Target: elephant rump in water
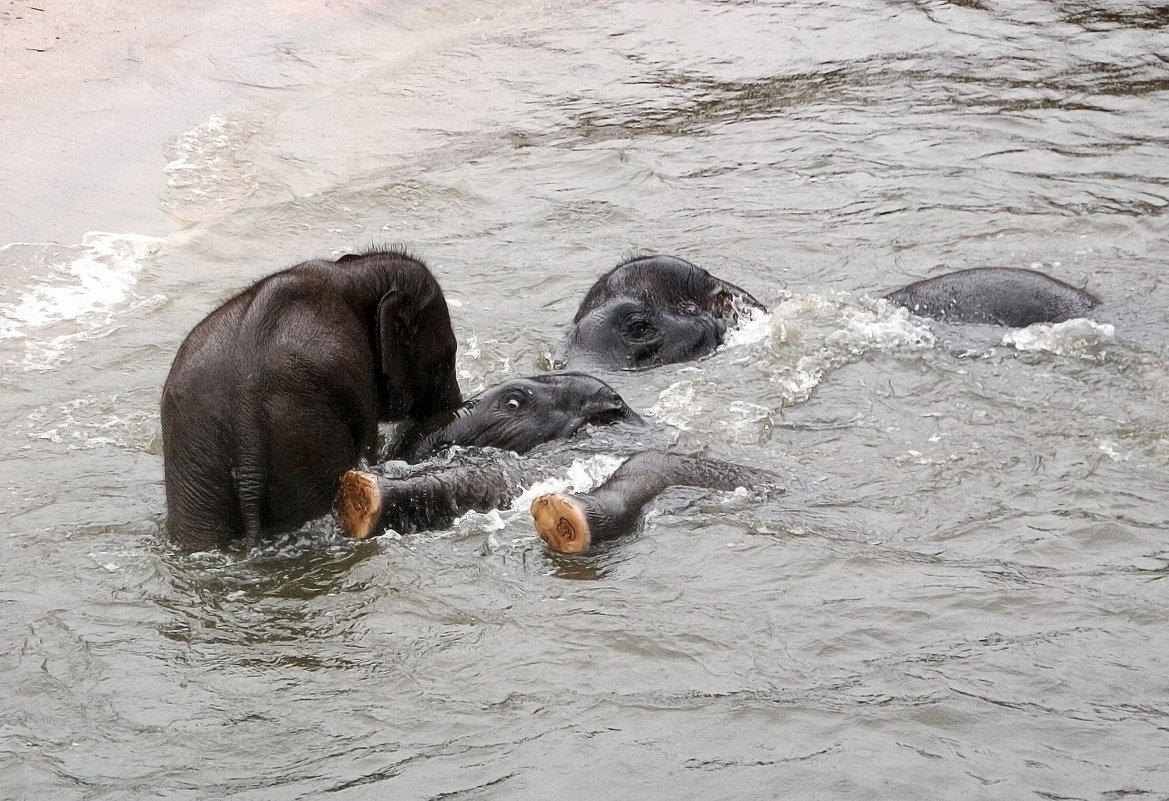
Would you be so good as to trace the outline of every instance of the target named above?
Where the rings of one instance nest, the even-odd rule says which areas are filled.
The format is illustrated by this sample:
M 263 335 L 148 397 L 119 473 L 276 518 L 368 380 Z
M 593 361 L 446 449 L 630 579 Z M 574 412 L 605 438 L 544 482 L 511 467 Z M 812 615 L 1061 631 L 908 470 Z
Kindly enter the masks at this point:
M 193 551 L 225 546 L 242 539 L 247 547 L 329 513 L 340 477 L 373 453 L 379 421 L 428 418 L 457 407 L 461 401 L 454 365 L 457 345 L 442 289 L 423 262 L 395 250 L 376 250 L 335 260 L 311 260 L 264 278 L 218 307 L 193 329 L 179 349 L 162 392 L 161 409 L 168 535 L 182 550 Z

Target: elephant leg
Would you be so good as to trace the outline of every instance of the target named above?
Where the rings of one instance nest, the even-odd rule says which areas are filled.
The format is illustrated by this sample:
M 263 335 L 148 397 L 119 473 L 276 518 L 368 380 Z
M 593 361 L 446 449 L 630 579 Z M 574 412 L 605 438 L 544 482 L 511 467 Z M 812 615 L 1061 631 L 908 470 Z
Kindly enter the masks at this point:
M 459 516 L 469 511 L 485 512 L 505 506 L 521 493 L 515 466 L 506 460 L 494 460 L 473 464 L 448 467 L 400 478 L 393 478 L 351 469 L 342 477 L 333 508 L 335 519 L 347 535 L 355 539 L 365 539 L 391 529 L 400 533 L 447 528 Z
M 721 461 L 653 451 L 647 451 L 632 456 L 604 483 L 588 494 L 549 493 L 536 498 L 531 505 L 531 513 L 538 533 L 548 546 L 563 553 L 582 553 L 595 543 L 621 536 L 633 530 L 639 522 L 643 507 L 669 486 L 684 486 L 729 491 L 741 487 L 776 487 L 779 477 L 769 472 Z

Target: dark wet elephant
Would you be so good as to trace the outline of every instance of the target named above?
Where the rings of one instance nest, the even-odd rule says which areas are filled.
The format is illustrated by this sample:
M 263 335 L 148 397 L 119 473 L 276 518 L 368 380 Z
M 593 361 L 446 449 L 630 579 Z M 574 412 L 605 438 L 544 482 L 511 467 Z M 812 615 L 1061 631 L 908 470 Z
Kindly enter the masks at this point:
M 394 445 L 391 456 L 412 463 L 421 461 L 450 446 L 491 447 L 522 454 L 541 444 L 554 440 L 570 438 L 587 425 L 601 426 L 621 422 L 644 426 L 643 421 L 608 384 L 592 376 L 577 372 L 561 372 L 509 379 L 468 399 L 455 410 L 438 414 L 414 428 Z
M 382 473 L 351 470 L 335 503 L 335 516 L 347 534 L 361 540 L 389 528 L 405 533 L 448 526 L 458 516 L 470 510 L 485 512 L 506 505 L 520 492 L 522 484 L 548 475 L 562 466 L 554 453 L 545 452 L 530 461 L 518 458 L 539 446 L 573 437 L 587 426 L 605 426 L 623 423 L 643 428 L 644 422 L 612 387 L 595 377 L 580 372 L 561 372 L 509 379 L 474 396 L 452 411 L 439 413 L 404 434 L 391 448 L 391 457 L 411 463 L 426 462 L 417 468 L 398 469 L 392 465 L 383 466 Z M 455 445 L 462 449 L 456 454 L 445 453 Z
M 733 327 L 746 310 L 766 310 L 763 305 L 743 289 L 714 277 L 705 270 L 676 256 L 656 255 L 628 259 L 600 278 L 587 293 L 576 313 L 568 340 L 566 356 L 570 365 L 593 365 L 615 369 L 638 370 L 701 358 L 713 352 L 722 344 L 728 327 Z
M 625 262 L 598 279 L 579 306 L 565 351 L 569 364 L 589 363 L 608 368 L 636 370 L 701 358 L 715 351 L 723 342 L 727 328 L 736 324 L 745 310 L 766 308 L 747 292 L 678 257 L 660 255 L 636 258 Z M 1021 327 L 1037 322 L 1057 322 L 1086 314 L 1098 305 L 1098 300 L 1088 293 L 1036 271 L 1010 268 L 974 268 L 925 279 L 886 294 L 885 298 L 921 316 L 954 322 L 985 323 Z
M 460 515 L 470 511 L 484 512 L 507 507 L 524 489 L 565 469 L 564 460 L 573 456 L 573 451 L 559 451 L 537 459 L 525 459 L 515 454 L 487 449 L 471 449 L 449 463 L 430 465 L 412 474 L 388 476 L 353 469 L 344 475 L 333 509 L 341 529 L 353 539 L 367 539 L 391 528 L 400 533 L 446 528 Z M 605 484 L 588 494 L 575 496 L 559 493 L 542 496 L 532 503 L 532 514 L 541 538 L 556 551 L 578 553 L 601 541 L 627 534 L 637 526 L 644 507 L 667 487 L 682 486 L 728 491 L 740 487 L 781 492 L 778 476 L 770 472 L 717 460 L 645 449 L 631 455 Z
M 1086 315 L 1099 304 L 1099 300 L 1090 294 L 1059 280 L 1033 270 L 1010 268 L 973 268 L 953 272 L 915 282 L 885 295 L 886 299 L 906 308 L 917 315 L 945 321 L 1024 327 L 1041 322 L 1060 322 Z
M 162 393 L 161 411 L 169 536 L 185 551 L 226 546 L 241 538 L 250 548 L 269 535 L 294 528 L 329 512 L 341 476 L 373 451 L 379 421 L 429 418 L 462 402 L 454 370 L 456 344 L 445 299 L 437 282 L 423 262 L 397 251 L 375 251 L 331 261 L 312 260 L 265 278 L 223 304 L 195 327 L 178 351 Z
M 572 449 L 546 449 L 530 460 L 519 456 L 538 446 L 572 437 L 584 427 L 626 423 L 643 426 L 644 422 L 611 387 L 590 375 L 566 372 L 508 380 L 473 397 L 453 413 L 441 414 L 401 442 L 407 461 L 430 459 L 427 463 L 388 474 L 353 469 L 343 477 L 333 510 L 341 528 L 354 539 L 365 539 L 391 528 L 401 534 L 447 527 L 461 514 L 507 507 L 528 485 L 560 472 L 576 454 Z M 651 450 L 633 454 L 604 486 L 588 496 L 547 496 L 532 507 L 542 537 L 553 549 L 578 553 L 596 542 L 621 535 L 634 528 L 645 505 L 668 487 L 681 485 L 726 490 L 776 481 L 772 474 L 727 463 Z M 461 446 L 459 452 L 443 454 L 448 447 Z M 555 510 L 557 520 L 547 524 Z

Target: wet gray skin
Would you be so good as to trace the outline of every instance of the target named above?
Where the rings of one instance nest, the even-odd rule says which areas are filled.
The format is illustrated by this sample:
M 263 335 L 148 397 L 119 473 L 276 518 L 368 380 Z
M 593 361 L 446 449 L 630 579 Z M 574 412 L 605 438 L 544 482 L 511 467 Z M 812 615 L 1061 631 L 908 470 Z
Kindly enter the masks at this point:
M 408 462 L 418 462 L 450 446 L 494 447 L 522 454 L 545 442 L 572 437 L 585 426 L 621 423 L 644 425 L 642 418 L 628 406 L 619 394 L 603 381 L 581 372 L 559 372 L 511 379 L 481 392 L 466 401 L 452 413 L 435 416 L 405 436 L 392 448 L 391 455 Z
M 569 363 L 586 363 L 614 369 L 638 370 L 703 358 L 722 345 L 727 329 L 736 324 L 745 309 L 767 309 L 746 291 L 678 257 L 657 255 L 628 260 L 600 278 L 588 292 L 576 314 L 566 350 Z M 1037 322 L 1058 322 L 1087 314 L 1100 303 L 1093 295 L 1035 270 L 987 267 L 961 270 L 918 281 L 884 295 L 887 299 L 919 315 L 949 322 L 993 324 L 1022 328 Z
M 1072 318 L 1085 316 L 1101 303 L 1096 297 L 1067 283 L 1033 270 L 1009 268 L 973 268 L 945 274 L 915 282 L 887 294 L 886 298 L 920 316 L 952 322 L 989 324 L 1023 327 L 1040 322 L 1061 322 Z
M 766 310 L 762 304 L 741 288 L 717 278 L 705 270 L 683 259 L 671 256 L 656 255 L 629 259 L 598 279 L 586 295 L 576 313 L 567 346 L 568 364 L 589 364 L 614 369 L 639 370 L 697 359 L 710 354 L 723 342 L 727 328 L 734 325 L 745 309 Z

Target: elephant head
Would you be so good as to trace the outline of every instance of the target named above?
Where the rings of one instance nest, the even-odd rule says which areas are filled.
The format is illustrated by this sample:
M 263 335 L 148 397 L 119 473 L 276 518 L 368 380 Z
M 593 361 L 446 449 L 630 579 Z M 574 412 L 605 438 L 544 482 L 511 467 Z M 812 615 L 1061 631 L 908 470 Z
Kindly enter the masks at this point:
M 541 444 L 552 440 L 570 438 L 586 425 L 608 425 L 621 422 L 644 426 L 643 421 L 607 383 L 584 373 L 562 372 L 510 379 L 473 396 L 452 412 L 439 414 L 411 432 L 397 444 L 395 456 L 406 461 L 418 462 L 449 446 L 487 446 L 524 453 Z
M 567 345 L 568 364 L 593 364 L 608 368 L 636 370 L 701 358 L 713 352 L 723 341 L 728 325 L 733 325 L 744 310 L 766 308 L 745 291 L 680 258 L 658 255 L 627 260 L 600 278 L 587 293 L 576 313 Z

